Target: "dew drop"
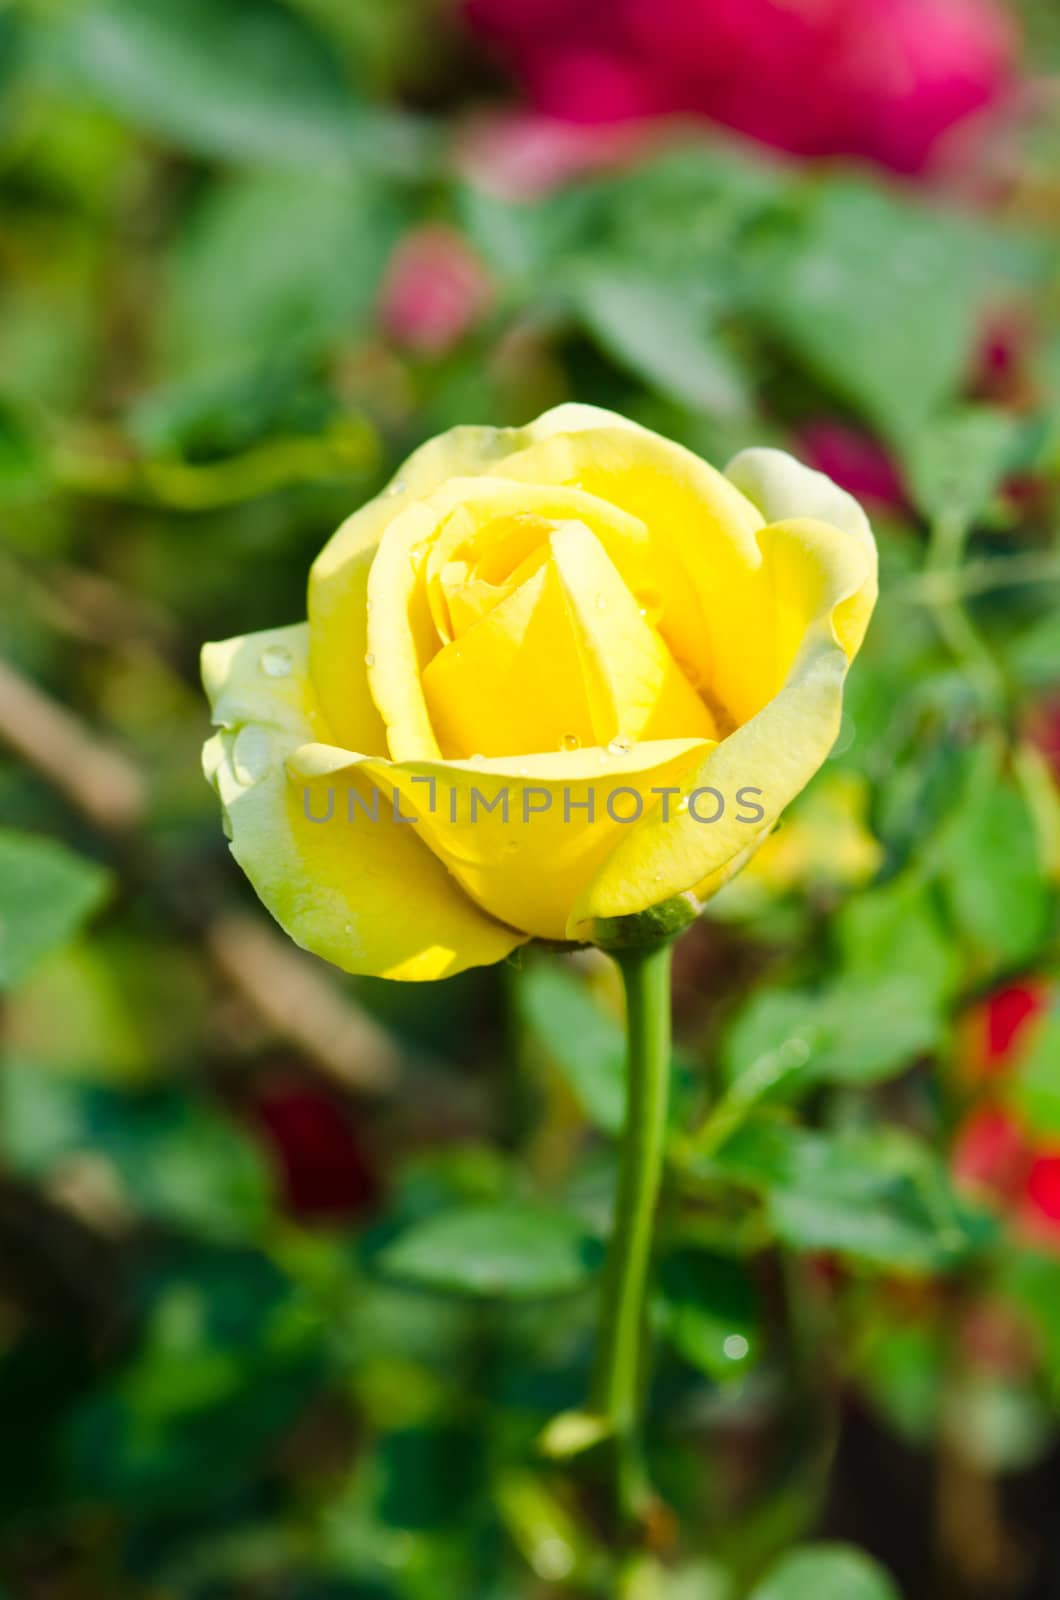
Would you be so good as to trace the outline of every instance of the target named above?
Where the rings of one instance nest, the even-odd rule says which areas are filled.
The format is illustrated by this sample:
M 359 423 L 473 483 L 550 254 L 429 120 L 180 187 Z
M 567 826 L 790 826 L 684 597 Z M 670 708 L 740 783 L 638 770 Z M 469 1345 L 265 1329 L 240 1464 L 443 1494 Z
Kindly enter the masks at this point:
M 633 740 L 627 736 L 619 735 L 612 739 L 607 746 L 608 753 L 613 756 L 628 755 L 633 749 Z
M 344 932 L 348 935 L 353 933 L 353 923 L 346 923 L 344 926 Z
M 388 495 L 392 497 L 399 495 L 405 492 L 407 486 L 405 480 L 397 479 L 389 487 L 387 491 Z
M 600 594 L 595 597 L 595 603 L 596 607 L 599 611 L 603 611 L 607 609 L 607 601 L 604 595 Z
M 260 781 L 268 769 L 271 755 L 271 738 L 265 729 L 256 725 L 248 725 L 239 730 L 234 743 L 232 753 L 233 772 L 238 782 L 248 788 Z
M 581 744 L 580 738 L 575 734 L 571 733 L 567 733 L 563 735 L 561 742 L 561 748 L 567 751 L 571 751 L 579 749 Z
M 374 652 L 368 651 L 364 657 L 364 662 L 366 666 L 371 667 L 375 665 L 376 659 Z
M 261 669 L 267 676 L 277 679 L 283 678 L 289 675 L 292 667 L 292 659 L 290 651 L 283 645 L 273 645 L 265 648 L 262 653 L 260 660 Z

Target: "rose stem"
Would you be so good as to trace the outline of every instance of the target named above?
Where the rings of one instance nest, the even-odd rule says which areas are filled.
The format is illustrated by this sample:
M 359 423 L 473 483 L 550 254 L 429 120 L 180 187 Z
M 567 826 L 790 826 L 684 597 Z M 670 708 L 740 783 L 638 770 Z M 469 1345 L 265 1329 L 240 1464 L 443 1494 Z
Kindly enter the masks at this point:
M 669 1090 L 671 1043 L 670 988 L 671 942 L 660 943 L 612 952 L 622 975 L 627 1009 L 627 1079 L 625 1123 L 622 1139 L 613 1228 L 604 1277 L 600 1339 L 594 1383 L 594 1407 L 608 1424 L 615 1468 L 615 1491 L 619 1520 L 625 1534 L 637 1526 L 647 1488 L 641 1457 L 641 1390 L 645 1364 L 646 1291 L 662 1166 Z

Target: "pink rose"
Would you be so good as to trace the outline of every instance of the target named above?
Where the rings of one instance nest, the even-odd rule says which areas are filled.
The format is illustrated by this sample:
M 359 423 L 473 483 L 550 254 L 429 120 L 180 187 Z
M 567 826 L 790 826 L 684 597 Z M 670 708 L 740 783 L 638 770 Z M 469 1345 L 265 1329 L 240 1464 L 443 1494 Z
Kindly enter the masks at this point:
M 467 0 L 468 19 L 509 59 L 536 109 L 555 118 L 585 124 L 643 119 L 665 114 L 698 114 L 770 144 L 805 156 L 859 155 L 903 172 L 918 172 L 932 161 L 949 131 L 999 100 L 1008 84 L 1015 43 L 1013 26 L 994 0 L 609 0 Z
M 458 231 L 443 225 L 426 225 L 408 234 L 393 255 L 383 282 L 379 316 L 384 331 L 398 344 L 420 355 L 442 355 L 460 340 L 488 309 L 492 290 L 484 267 Z

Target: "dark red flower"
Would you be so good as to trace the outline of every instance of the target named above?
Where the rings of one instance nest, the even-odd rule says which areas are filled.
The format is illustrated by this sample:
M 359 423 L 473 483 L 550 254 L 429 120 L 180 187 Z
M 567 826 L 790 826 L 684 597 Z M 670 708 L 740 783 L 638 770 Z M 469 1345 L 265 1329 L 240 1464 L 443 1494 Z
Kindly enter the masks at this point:
M 250 1117 L 272 1162 L 283 1201 L 291 1214 L 305 1221 L 340 1221 L 370 1210 L 378 1197 L 379 1185 L 363 1143 L 345 1105 L 338 1098 L 314 1085 L 289 1079 L 269 1084 L 258 1092 L 250 1108 Z

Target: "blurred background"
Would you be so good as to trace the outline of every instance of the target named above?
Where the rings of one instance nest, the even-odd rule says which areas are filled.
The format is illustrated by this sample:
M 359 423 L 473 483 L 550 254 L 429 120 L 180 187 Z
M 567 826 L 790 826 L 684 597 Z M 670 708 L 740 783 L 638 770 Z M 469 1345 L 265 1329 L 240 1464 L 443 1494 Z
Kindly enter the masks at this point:
M 808 1539 L 851 1540 L 881 1565 L 835 1600 L 1055 1600 L 1060 1593 L 1060 965 L 1055 887 L 1060 879 L 1060 17 L 1047 0 L 85 0 L 0 3 L 0 1594 L 9 1600 L 495 1600 L 607 1596 L 606 1528 L 590 1464 L 536 1446 L 549 1417 L 583 1400 L 622 1093 L 618 997 L 603 958 L 538 956 L 423 988 L 346 979 L 285 942 L 232 864 L 198 758 L 207 723 L 196 663 L 202 641 L 301 619 L 307 566 L 332 529 L 424 438 L 457 422 L 520 423 L 568 396 L 620 409 L 720 463 L 749 442 L 785 446 L 862 497 L 879 532 L 884 590 L 832 758 L 748 871 L 723 892 L 677 950 L 676 1118 L 652 1312 L 659 1343 L 649 1426 L 664 1600 L 806 1600 L 806 1585 L 757 1587 L 769 1566 Z

